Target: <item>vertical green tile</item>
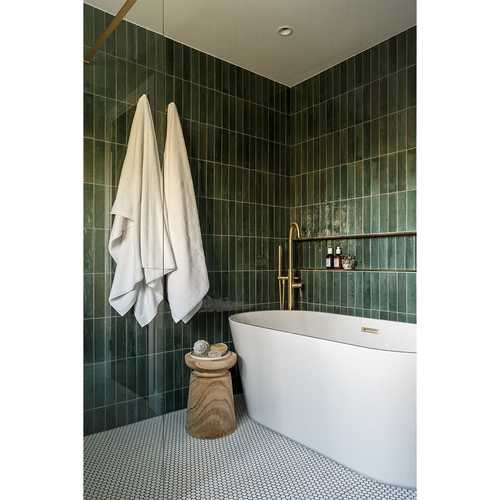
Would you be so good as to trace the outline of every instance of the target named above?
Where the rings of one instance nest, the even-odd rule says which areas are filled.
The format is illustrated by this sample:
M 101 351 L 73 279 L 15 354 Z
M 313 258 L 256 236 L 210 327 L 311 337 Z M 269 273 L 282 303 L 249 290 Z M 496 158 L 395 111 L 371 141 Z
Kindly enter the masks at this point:
M 415 148 L 416 146 L 416 109 L 417 108 L 413 107 L 408 109 L 407 114 L 407 145 L 408 149 Z
M 393 239 L 395 239 L 396 251 L 396 269 L 406 269 L 406 238 L 402 237 L 397 237 Z
M 106 53 L 98 51 L 96 54 L 92 62 L 91 63 L 94 69 L 94 91 L 96 95 L 104 96 L 106 93 Z
M 412 190 L 416 189 L 416 149 L 412 149 L 407 151 L 407 177 L 406 181 L 408 190 Z
M 379 294 L 380 286 L 380 280 L 378 272 L 371 272 L 370 275 L 370 287 L 371 297 L 370 301 L 371 309 L 379 310 L 380 306 L 380 298 Z
M 84 137 L 94 137 L 94 96 L 88 93 L 84 93 Z
M 389 273 L 385 272 L 381 272 L 379 275 L 379 309 L 382 311 L 387 311 L 389 306 L 388 299 L 388 277 Z
M 397 154 L 392 154 L 388 156 L 388 192 L 393 193 L 391 192 L 397 191 L 398 185 Z
M 107 98 L 116 99 L 116 59 L 112 56 L 108 54 L 106 57 L 105 87 L 105 94 Z
M 371 309 L 371 284 L 370 273 L 368 272 L 363 272 L 363 307 L 366 309 Z
M 379 219 L 380 223 L 379 224 L 379 229 L 381 232 L 385 232 L 389 231 L 389 195 L 381 195 L 379 198 L 379 213 L 380 211 Z
M 406 250 L 405 267 L 408 269 L 416 269 L 416 258 L 415 237 L 411 236 L 406 238 Z
M 407 191 L 407 228 L 410 232 L 416 230 L 416 191 Z
M 372 208 L 372 199 L 369 197 L 365 197 L 367 198 L 363 198 L 363 233 L 368 235 L 371 231 L 371 224 L 372 218 L 371 214 Z
M 89 228 L 94 227 L 94 186 L 91 184 L 84 184 L 84 227 Z
M 398 152 L 407 148 L 407 136 L 406 132 L 407 128 L 407 113 L 405 109 L 397 114 L 397 132 L 398 140 L 397 146 Z
M 95 317 L 104 317 L 106 308 L 106 301 L 107 301 L 105 285 L 105 274 L 94 274 L 94 313 Z
M 388 258 L 388 238 L 381 238 L 378 240 L 379 244 L 379 267 L 382 269 L 387 269 L 389 265 Z
M 84 273 L 90 273 L 94 272 L 94 231 L 88 228 L 84 228 Z
M 411 27 L 407 32 L 407 64 L 412 65 L 416 63 L 416 46 L 417 42 L 416 41 L 417 31 L 416 27 Z
M 416 105 L 416 66 L 412 66 L 407 69 L 407 82 L 408 88 L 407 93 L 408 91 L 407 98 L 407 107 L 411 107 Z
M 355 201 L 355 228 L 354 233 L 357 234 L 361 234 L 363 231 L 363 199 L 358 197 Z
M 387 278 L 388 284 L 387 282 L 388 296 L 388 306 L 387 310 L 391 312 L 397 312 L 398 294 L 398 288 L 397 273 L 389 272 L 387 274 Z
M 339 275 L 340 273 L 340 304 L 343 308 L 347 307 L 348 299 L 348 282 L 347 277 L 348 273 L 346 272 L 338 272 Z
M 407 281 L 406 285 L 407 289 L 407 293 L 406 300 L 407 298 L 406 307 L 406 311 L 411 314 L 416 314 L 416 273 L 408 273 L 406 276 Z
M 406 151 L 400 151 L 397 156 L 397 167 L 398 171 L 397 176 L 398 191 L 402 191 L 406 190 L 407 180 L 407 158 Z
M 107 218 L 106 207 L 106 190 L 105 186 L 99 185 L 94 185 L 94 208 L 95 212 L 94 223 L 95 227 L 103 229 L 105 228 L 105 222 Z
M 363 195 L 368 197 L 371 193 L 371 163 L 368 159 L 363 162 Z
M 388 240 L 387 247 L 387 261 L 388 263 L 387 268 L 390 269 L 396 269 L 396 238 L 392 237 L 391 236 Z
M 106 102 L 105 97 L 95 96 L 94 101 L 94 135 L 96 139 L 105 139 L 105 110 Z
M 398 113 L 394 113 L 387 116 L 387 152 L 390 153 L 397 151 L 398 145 Z
M 84 308 L 84 318 L 92 318 L 94 314 L 94 305 L 93 294 L 94 286 L 93 279 L 94 275 L 90 274 L 84 274 L 84 292 L 83 296 Z
M 94 87 L 94 65 L 92 64 L 84 64 L 84 92 L 94 93 L 95 92 Z
M 397 202 L 397 231 L 405 231 L 407 228 L 407 206 L 406 208 L 407 202 L 407 192 L 401 192 L 397 193 Z
M 397 278 L 398 300 L 398 312 L 405 313 L 406 311 L 406 290 L 407 286 L 406 279 L 407 274 L 403 272 L 397 274 Z
M 388 170 L 388 156 L 384 156 L 379 158 L 379 192 L 382 194 L 388 192 L 389 180 L 388 175 L 389 177 Z
M 94 141 L 91 139 L 84 139 L 84 175 L 83 173 L 84 182 L 91 183 L 94 181 L 94 166 L 93 162 L 94 148 Z

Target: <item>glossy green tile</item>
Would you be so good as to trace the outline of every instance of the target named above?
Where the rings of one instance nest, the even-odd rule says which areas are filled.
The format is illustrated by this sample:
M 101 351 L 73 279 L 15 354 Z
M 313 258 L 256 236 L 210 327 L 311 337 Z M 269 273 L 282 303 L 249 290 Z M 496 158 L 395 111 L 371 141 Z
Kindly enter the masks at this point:
M 372 273 L 367 272 L 363 272 L 363 307 L 366 309 L 371 309 L 371 281 L 370 274 Z
M 381 238 L 378 240 L 379 254 L 379 267 L 382 269 L 387 269 L 389 266 L 388 254 L 389 250 L 389 239 L 387 238 Z
M 397 219 L 398 201 L 398 193 L 391 193 L 388 198 L 389 198 L 389 204 L 388 211 L 389 219 L 388 230 L 391 232 L 397 231 L 398 217 Z
M 416 230 L 416 191 L 407 191 L 407 229 L 411 231 Z
M 405 267 L 408 269 L 416 269 L 416 258 L 415 237 L 413 236 L 405 238 L 406 242 L 406 254 Z
M 411 314 L 416 314 L 416 273 L 408 273 L 406 276 L 407 283 L 406 284 L 407 289 L 406 302 L 406 311 Z
M 94 65 L 90 64 L 84 64 L 84 69 L 83 67 L 84 75 L 84 92 L 94 93 L 95 92 L 94 87 Z
M 91 64 L 94 70 L 94 93 L 98 95 L 104 96 L 106 93 L 106 53 L 98 51 Z
M 417 108 L 413 107 L 408 109 L 407 114 L 407 145 L 408 149 L 415 148 L 416 146 L 416 109 Z
M 94 186 L 91 184 L 84 184 L 84 228 L 90 228 L 94 226 Z
M 94 137 L 94 96 L 88 93 L 84 93 L 84 137 Z
M 416 149 L 412 149 L 407 151 L 407 190 L 414 190 L 416 187 Z
M 396 261 L 395 265 L 396 269 L 406 269 L 406 238 L 399 237 L 395 238 L 396 252 Z
M 385 272 L 381 272 L 379 275 L 379 305 L 380 311 L 387 311 L 389 306 L 388 297 L 389 297 L 388 288 L 388 277 L 389 273 Z
M 84 273 L 90 273 L 94 272 L 94 231 L 88 228 L 84 228 Z
M 406 192 L 401 192 L 397 194 L 397 231 L 405 231 L 407 228 L 407 199 Z
M 376 310 L 380 310 L 380 280 L 378 271 L 377 272 L 369 273 L 370 277 L 370 294 L 371 292 L 370 305 L 371 309 Z
M 376 196 L 371 199 L 371 212 L 370 231 L 373 233 L 378 233 L 380 230 L 380 198 Z
M 398 173 L 397 154 L 392 154 L 387 157 L 388 171 L 388 182 L 387 191 L 390 193 L 397 191 L 398 187 Z
M 389 272 L 387 274 L 387 278 L 388 284 L 387 282 L 388 298 L 388 311 L 393 312 L 397 312 L 398 298 L 398 286 L 397 273 Z
M 390 153 L 396 152 L 398 147 L 398 116 L 396 112 L 387 116 L 387 152 Z
M 94 313 L 95 317 L 105 317 L 107 306 L 106 308 L 107 301 L 105 275 L 103 274 L 94 274 Z
M 83 295 L 84 309 L 84 318 L 92 318 L 94 314 L 94 310 L 93 287 L 94 275 L 90 274 L 84 274 L 84 291 Z
M 407 273 L 402 272 L 397 274 L 397 285 L 398 291 L 397 293 L 398 297 L 397 302 L 398 300 L 398 312 L 402 313 L 406 313 L 407 290 Z

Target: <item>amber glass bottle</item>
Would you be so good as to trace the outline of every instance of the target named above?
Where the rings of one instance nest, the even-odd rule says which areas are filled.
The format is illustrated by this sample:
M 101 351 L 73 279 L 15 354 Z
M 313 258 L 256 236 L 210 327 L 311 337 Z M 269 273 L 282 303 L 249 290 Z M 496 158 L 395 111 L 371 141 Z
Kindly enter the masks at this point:
M 333 270 L 333 266 L 334 258 L 333 249 L 332 247 L 328 247 L 328 251 L 326 257 L 326 269 L 331 270 Z
M 336 270 L 342 269 L 342 251 L 340 246 L 337 246 L 335 250 L 335 254 L 333 260 L 333 269 Z

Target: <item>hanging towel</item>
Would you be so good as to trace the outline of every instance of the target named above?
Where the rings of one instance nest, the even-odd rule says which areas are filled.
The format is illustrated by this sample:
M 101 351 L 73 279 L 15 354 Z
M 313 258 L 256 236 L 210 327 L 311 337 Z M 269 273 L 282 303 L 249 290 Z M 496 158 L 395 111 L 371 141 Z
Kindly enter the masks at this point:
M 175 262 L 163 219 L 163 204 L 161 172 L 156 138 L 148 98 L 144 95 L 139 99 L 133 120 L 126 154 L 116 197 L 111 213 L 115 215 L 109 242 L 109 251 L 116 264 L 116 268 L 109 298 L 110 305 L 122 316 L 135 304 L 134 314 L 138 322 L 143 326 L 151 322 L 156 315 L 158 306 L 164 297 L 162 277 L 175 268 Z
M 181 319 L 186 324 L 201 307 L 203 299 L 209 288 L 209 283 L 201 235 L 198 213 L 186 148 L 177 109 L 174 103 L 170 103 L 167 112 L 167 130 L 164 157 L 164 175 L 166 220 L 173 252 L 175 257 L 176 269 L 170 273 L 167 279 L 167 291 L 172 317 L 176 323 Z

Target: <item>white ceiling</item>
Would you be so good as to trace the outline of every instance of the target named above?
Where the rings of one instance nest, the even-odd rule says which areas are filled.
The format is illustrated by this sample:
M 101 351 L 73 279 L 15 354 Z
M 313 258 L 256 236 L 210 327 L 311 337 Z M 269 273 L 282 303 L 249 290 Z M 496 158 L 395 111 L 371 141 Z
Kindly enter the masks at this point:
M 163 8 L 163 0 L 138 0 L 127 16 L 127 20 L 229 62 L 284 84 L 292 86 L 366 49 L 371 47 L 416 24 L 416 0 L 166 0 Z M 115 15 L 125 0 L 85 0 L 85 2 Z M 295 30 L 291 37 L 283 38 L 276 33 L 277 27 L 290 24 Z

